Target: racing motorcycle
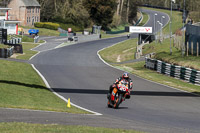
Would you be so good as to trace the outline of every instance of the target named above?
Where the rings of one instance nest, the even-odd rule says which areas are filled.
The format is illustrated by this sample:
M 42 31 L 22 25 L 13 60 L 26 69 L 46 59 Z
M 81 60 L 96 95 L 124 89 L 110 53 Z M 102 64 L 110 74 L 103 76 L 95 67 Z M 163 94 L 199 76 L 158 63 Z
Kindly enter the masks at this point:
M 126 82 L 120 81 L 113 89 L 111 94 L 108 98 L 108 107 L 118 108 L 119 106 L 122 102 L 123 101 L 125 100 L 126 96 L 129 91 L 128 87 L 128 83 Z

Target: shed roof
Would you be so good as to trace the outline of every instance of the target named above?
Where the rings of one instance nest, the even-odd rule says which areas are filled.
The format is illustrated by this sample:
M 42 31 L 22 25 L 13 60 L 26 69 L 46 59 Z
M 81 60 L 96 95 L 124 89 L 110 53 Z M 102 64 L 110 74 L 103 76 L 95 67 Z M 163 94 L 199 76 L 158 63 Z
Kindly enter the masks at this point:
M 37 0 L 21 0 L 24 4 L 26 6 L 40 6 L 40 5 Z

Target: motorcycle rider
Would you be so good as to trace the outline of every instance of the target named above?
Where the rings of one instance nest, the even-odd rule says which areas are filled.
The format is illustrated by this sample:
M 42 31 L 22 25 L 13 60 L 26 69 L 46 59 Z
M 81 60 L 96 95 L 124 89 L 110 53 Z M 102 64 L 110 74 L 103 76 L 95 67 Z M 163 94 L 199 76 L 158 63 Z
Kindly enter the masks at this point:
M 130 92 L 132 89 L 133 82 L 132 81 L 127 72 L 124 72 L 122 76 L 123 77 L 120 77 L 117 79 L 116 80 L 113 84 L 113 85 L 110 86 L 108 95 L 106 96 L 109 98 L 111 94 L 114 87 L 116 87 L 117 84 L 121 81 L 123 81 L 127 83 L 128 84 L 128 88 L 129 90 L 127 94 L 126 95 L 126 99 L 130 99 Z

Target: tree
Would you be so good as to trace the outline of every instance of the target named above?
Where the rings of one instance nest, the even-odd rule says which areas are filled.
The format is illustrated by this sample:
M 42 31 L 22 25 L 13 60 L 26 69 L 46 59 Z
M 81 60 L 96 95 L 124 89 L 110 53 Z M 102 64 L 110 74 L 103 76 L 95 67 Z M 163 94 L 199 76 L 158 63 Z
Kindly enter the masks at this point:
M 113 19 L 114 14 L 116 10 L 117 4 L 116 0 L 84 0 L 84 4 L 87 10 L 90 15 L 90 17 L 95 24 L 100 25 L 101 25 L 103 29 L 107 29 L 109 24 L 111 24 Z
M 81 26 L 81 27 L 85 26 L 87 27 L 90 23 L 89 21 L 88 23 L 89 15 L 87 11 L 84 7 L 82 1 L 83 0 L 38 0 L 41 6 L 41 20 L 44 21 L 54 21 L 64 23 L 68 23 Z
M 137 5 L 135 1 L 130 1 L 129 5 L 130 7 L 129 8 L 128 17 L 128 21 L 129 23 L 134 24 L 135 22 L 135 20 L 136 22 L 138 18 L 137 17 L 137 13 L 138 9 Z

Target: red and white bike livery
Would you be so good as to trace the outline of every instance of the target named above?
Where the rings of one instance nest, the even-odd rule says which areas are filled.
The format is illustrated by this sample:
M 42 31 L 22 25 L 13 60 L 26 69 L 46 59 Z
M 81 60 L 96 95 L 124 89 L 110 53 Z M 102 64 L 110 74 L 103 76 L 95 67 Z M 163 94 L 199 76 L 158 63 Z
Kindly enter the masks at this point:
M 130 93 L 130 90 L 128 88 L 128 83 L 123 81 L 120 81 L 113 89 L 111 95 L 108 99 L 108 107 L 118 108 L 119 106 L 122 102 L 123 101 L 125 100 L 126 96 L 126 95 Z

